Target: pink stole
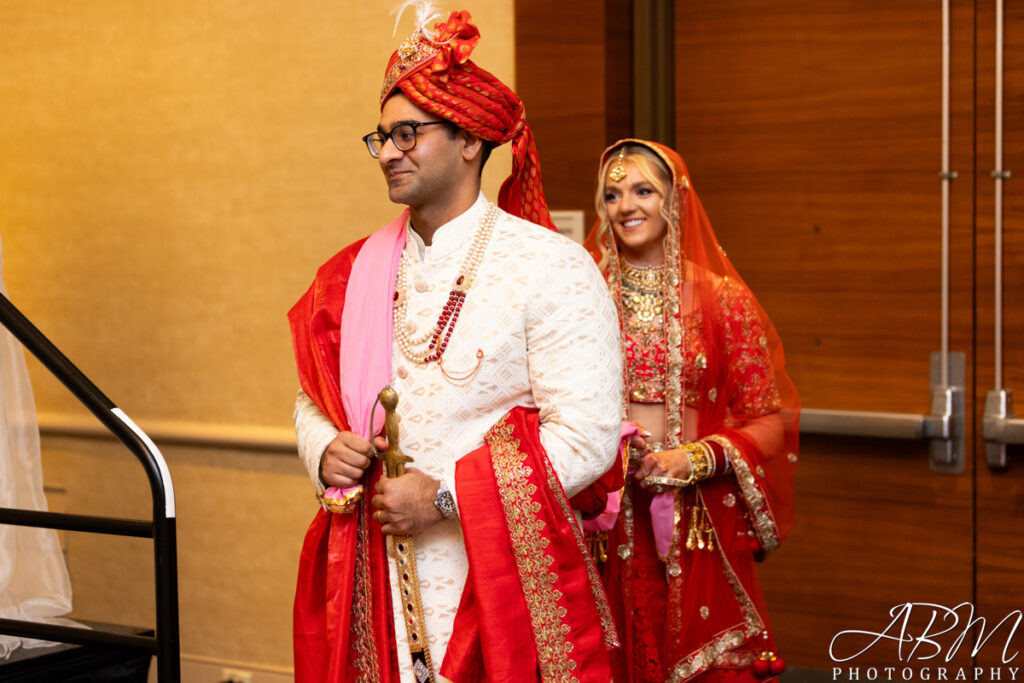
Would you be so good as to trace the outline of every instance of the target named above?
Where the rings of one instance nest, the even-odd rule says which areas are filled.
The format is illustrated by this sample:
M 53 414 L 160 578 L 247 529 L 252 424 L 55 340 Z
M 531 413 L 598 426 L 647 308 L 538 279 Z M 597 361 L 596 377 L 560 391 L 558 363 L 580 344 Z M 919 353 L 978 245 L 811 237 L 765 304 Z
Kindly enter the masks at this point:
M 367 239 L 354 261 L 345 296 L 344 316 L 341 321 L 339 368 L 342 402 L 352 432 L 364 437 L 378 433 L 383 423 L 383 410 L 377 410 L 372 431 L 370 423 L 372 408 L 380 390 L 390 383 L 393 337 L 392 299 L 401 255 L 406 243 L 406 229 L 409 213 L 407 208 L 399 217 Z M 345 501 L 358 486 L 343 490 L 332 486 L 326 490 L 325 497 Z

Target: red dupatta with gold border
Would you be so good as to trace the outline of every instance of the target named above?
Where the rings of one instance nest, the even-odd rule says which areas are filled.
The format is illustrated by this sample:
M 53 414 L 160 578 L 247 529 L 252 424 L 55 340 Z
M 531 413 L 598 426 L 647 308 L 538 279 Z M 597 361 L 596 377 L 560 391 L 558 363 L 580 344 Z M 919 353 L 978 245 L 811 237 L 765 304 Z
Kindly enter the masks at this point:
M 538 409 L 515 408 L 504 417 L 485 435 L 485 445 L 456 461 L 456 482 L 470 571 L 441 673 L 457 683 L 519 683 L 524 681 L 606 683 L 612 678 L 607 651 L 619 646 L 610 611 L 598 573 L 564 491 L 541 444 Z

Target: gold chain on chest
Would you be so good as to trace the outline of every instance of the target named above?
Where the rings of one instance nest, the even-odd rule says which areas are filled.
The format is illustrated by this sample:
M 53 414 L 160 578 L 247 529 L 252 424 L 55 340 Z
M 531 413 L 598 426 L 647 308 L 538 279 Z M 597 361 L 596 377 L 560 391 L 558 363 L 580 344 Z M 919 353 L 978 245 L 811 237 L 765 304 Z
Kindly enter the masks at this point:
M 665 265 L 651 266 L 636 266 L 627 262 L 624 258 L 620 258 L 620 269 L 622 276 L 622 305 L 625 310 L 630 312 L 636 324 L 630 326 L 641 332 L 650 332 L 663 326 Z

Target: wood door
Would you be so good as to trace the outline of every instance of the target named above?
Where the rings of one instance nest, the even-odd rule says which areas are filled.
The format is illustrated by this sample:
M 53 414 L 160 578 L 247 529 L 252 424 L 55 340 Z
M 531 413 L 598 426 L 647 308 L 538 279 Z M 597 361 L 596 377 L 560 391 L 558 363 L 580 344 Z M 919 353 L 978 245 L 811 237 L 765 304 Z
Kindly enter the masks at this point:
M 941 5 L 907 0 L 875 3 L 846 0 L 771 2 L 764 0 L 738 0 L 722 3 L 676 3 L 677 148 L 685 159 L 720 240 L 782 334 L 791 373 L 806 408 L 925 414 L 929 411 L 929 357 L 941 344 Z M 973 600 L 973 463 L 959 476 L 932 474 L 925 443 L 842 437 L 804 437 L 797 474 L 797 517 L 788 541 L 760 569 L 781 654 L 793 665 L 820 669 L 900 666 L 907 655 L 888 639 L 840 665 L 829 654 L 834 635 L 851 629 L 883 631 L 892 620 L 890 609 L 905 602 L 955 606 Z M 959 0 L 953 3 L 951 164 L 961 177 L 951 187 L 951 351 L 967 354 L 967 405 L 973 405 L 974 291 L 974 144 L 974 4 Z M 851 635 L 836 642 L 838 656 L 853 655 L 868 643 Z M 927 620 L 929 614 L 918 609 L 911 623 Z M 974 444 L 973 420 L 968 420 L 968 444 Z M 952 664 L 970 662 L 962 650 Z
M 676 3 L 677 147 L 686 160 L 719 237 L 774 321 L 785 341 L 789 366 L 805 407 L 923 414 L 929 411 L 929 355 L 940 348 L 941 3 L 904 0 L 887 2 L 731 0 L 711 3 Z M 986 392 L 993 387 L 993 199 L 994 1 L 952 0 L 951 166 L 960 176 L 951 185 L 951 269 L 950 350 L 966 355 L 967 463 L 962 476 L 932 474 L 924 442 L 804 435 L 797 475 L 797 518 L 790 538 L 760 569 L 782 654 L 792 665 L 826 670 L 860 668 L 860 680 L 867 680 L 867 667 L 901 667 L 910 654 L 888 638 L 848 662 L 834 662 L 829 650 L 835 635 L 852 629 L 880 632 L 890 626 L 893 606 L 923 602 L 953 608 L 964 603 L 987 621 L 973 636 L 992 635 L 973 663 L 969 644 L 952 647 L 969 614 L 959 609 L 960 626 L 941 638 L 942 656 L 910 662 L 916 672 L 944 667 L 951 681 L 961 666 L 1000 666 L 1011 627 L 1015 611 L 1024 607 L 1024 447 L 1011 447 L 1009 472 L 991 472 L 985 463 L 981 424 Z M 517 81 L 541 149 L 547 198 L 555 208 L 589 208 L 597 153 L 621 133 L 629 87 L 622 77 L 623 57 L 632 51 L 621 1 L 566 0 L 556 12 L 545 0 L 517 0 Z M 1024 410 L 1024 4 L 1007 1 L 1004 168 L 1014 171 L 1004 195 L 1004 386 L 1017 392 L 1018 416 Z M 921 635 L 932 612 L 916 607 L 907 633 Z M 551 25 L 576 27 L 552 38 Z M 847 656 L 859 648 L 846 639 Z
M 1024 447 L 1009 447 L 1010 469 L 996 472 L 988 468 L 981 438 L 976 439 L 977 505 L 977 613 L 987 618 L 991 630 L 1006 616 L 1011 616 L 979 653 L 977 664 L 987 671 L 1003 666 L 1003 649 L 1015 619 L 1013 612 L 1024 607 Z M 1024 412 L 1024 213 L 1024 89 L 1024 5 L 1006 2 L 1004 47 L 1003 168 L 1011 170 L 1012 177 L 1003 183 L 1003 341 L 1002 386 L 1015 392 L 1017 416 Z M 977 94 L 977 140 L 978 172 L 975 179 L 977 195 L 978 331 L 977 360 L 978 398 L 995 386 L 994 307 L 994 181 L 990 173 L 994 168 L 995 36 L 995 2 L 985 2 L 978 5 Z M 974 413 L 980 426 L 984 407 L 980 401 Z M 1012 655 L 1016 648 L 1010 646 L 1007 655 Z

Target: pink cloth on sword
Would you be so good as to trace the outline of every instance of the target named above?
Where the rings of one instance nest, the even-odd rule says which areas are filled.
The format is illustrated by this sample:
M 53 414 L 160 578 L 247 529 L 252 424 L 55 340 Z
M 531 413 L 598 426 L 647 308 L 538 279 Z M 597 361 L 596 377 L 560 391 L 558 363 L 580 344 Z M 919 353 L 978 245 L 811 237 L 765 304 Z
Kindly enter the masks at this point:
M 393 336 L 392 298 L 400 260 L 405 244 L 409 213 L 407 208 L 398 218 L 368 238 L 354 260 L 345 298 L 345 313 L 341 320 L 339 373 L 343 406 L 349 419 L 352 432 L 365 437 L 378 432 L 383 423 L 383 410 L 377 411 L 371 431 L 370 416 L 378 392 L 390 383 Z M 343 499 L 346 493 L 362 486 L 345 488 L 329 487 L 325 493 L 326 498 Z

